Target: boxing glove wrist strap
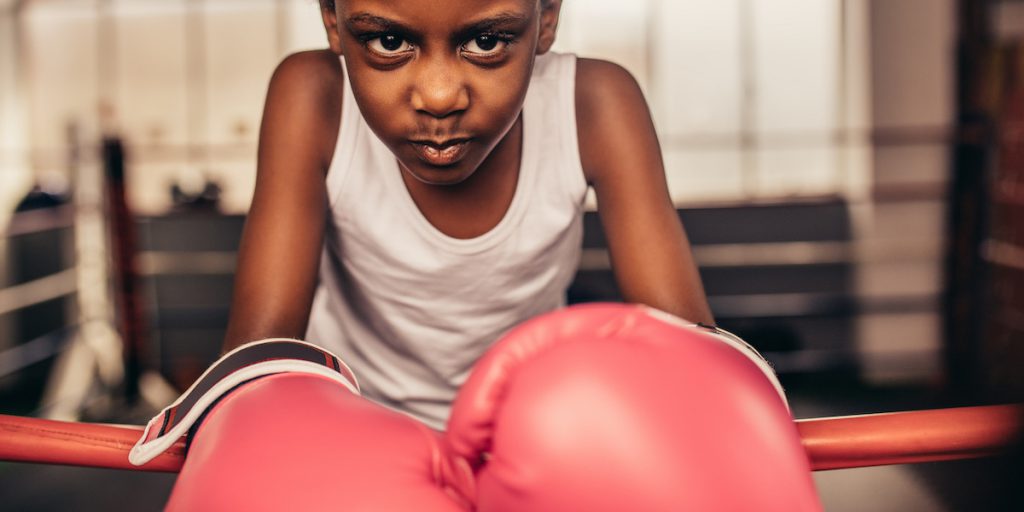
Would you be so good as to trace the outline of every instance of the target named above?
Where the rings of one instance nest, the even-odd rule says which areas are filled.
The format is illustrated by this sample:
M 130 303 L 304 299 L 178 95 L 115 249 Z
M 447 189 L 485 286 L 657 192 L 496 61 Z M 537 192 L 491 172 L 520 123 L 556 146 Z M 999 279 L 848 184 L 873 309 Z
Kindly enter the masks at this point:
M 260 377 L 278 373 L 291 372 L 321 375 L 337 382 L 355 394 L 359 394 L 358 384 L 353 373 L 340 359 L 324 349 L 300 340 L 277 338 L 253 342 L 240 346 L 223 356 L 206 370 L 184 394 L 148 422 L 142 435 L 129 453 L 129 462 L 137 467 L 144 464 L 172 446 L 174 442 L 187 434 L 189 430 L 218 399 L 242 383 Z

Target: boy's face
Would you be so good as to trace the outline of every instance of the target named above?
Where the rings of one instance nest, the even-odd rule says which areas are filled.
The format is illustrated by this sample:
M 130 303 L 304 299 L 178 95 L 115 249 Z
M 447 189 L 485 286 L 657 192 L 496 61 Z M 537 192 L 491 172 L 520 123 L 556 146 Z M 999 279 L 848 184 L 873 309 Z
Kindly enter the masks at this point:
M 332 50 L 344 56 L 352 89 L 367 124 L 397 157 L 403 168 L 424 183 L 443 185 L 459 183 L 471 176 L 516 122 L 522 107 L 536 55 L 547 51 L 553 42 L 560 1 L 516 0 L 340 0 L 335 8 L 322 11 Z

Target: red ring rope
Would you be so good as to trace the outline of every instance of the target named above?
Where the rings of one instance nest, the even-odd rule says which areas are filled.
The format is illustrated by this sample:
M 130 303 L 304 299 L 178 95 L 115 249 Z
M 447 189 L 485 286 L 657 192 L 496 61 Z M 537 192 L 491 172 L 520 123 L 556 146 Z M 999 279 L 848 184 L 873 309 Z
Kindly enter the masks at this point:
M 143 466 L 137 467 L 128 463 L 128 452 L 142 434 L 142 427 L 68 422 L 4 415 L 0 415 L 0 460 L 72 465 L 81 466 L 150 471 L 178 472 L 184 460 L 185 446 L 183 441 L 177 442 L 173 447 Z
M 1024 405 L 997 405 L 796 420 L 796 424 L 814 470 L 821 470 L 974 458 L 993 455 L 1010 449 L 1024 430 Z M 137 468 L 128 462 L 128 452 L 142 432 L 141 427 L 67 422 L 5 415 L 0 415 L 0 460 L 59 464 L 150 471 L 177 472 L 184 461 L 184 442 L 180 441 L 167 451 L 145 465 Z

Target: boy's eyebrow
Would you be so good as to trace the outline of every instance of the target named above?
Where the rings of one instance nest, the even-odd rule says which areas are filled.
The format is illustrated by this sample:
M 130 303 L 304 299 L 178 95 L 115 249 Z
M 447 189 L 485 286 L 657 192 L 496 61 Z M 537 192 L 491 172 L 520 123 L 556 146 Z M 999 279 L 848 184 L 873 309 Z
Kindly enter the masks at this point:
M 374 25 L 384 30 L 390 30 L 396 28 L 406 28 L 400 23 L 390 19 L 363 12 L 353 14 L 346 19 L 346 24 L 351 28 L 353 24 L 360 23 Z
M 496 27 L 509 26 L 517 26 L 524 23 L 529 20 L 528 16 L 519 13 L 509 12 L 501 12 L 483 19 L 469 23 L 459 32 L 476 31 L 485 31 L 490 30 Z

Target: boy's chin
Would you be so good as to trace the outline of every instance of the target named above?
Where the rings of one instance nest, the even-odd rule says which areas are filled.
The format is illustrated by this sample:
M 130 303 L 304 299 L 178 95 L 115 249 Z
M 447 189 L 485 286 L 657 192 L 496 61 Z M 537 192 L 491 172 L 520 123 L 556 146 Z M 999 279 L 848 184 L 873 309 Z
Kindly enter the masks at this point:
M 425 166 L 420 163 L 413 165 L 402 165 L 403 171 L 407 173 L 420 183 L 433 186 L 452 186 L 460 184 L 470 177 L 473 173 L 475 169 L 464 165 L 458 165 L 443 167 L 437 167 Z

